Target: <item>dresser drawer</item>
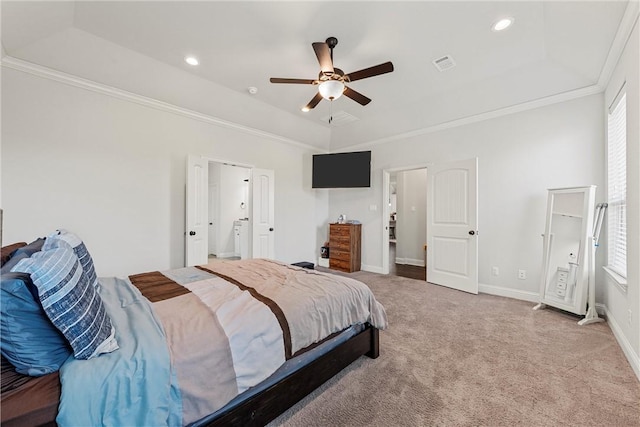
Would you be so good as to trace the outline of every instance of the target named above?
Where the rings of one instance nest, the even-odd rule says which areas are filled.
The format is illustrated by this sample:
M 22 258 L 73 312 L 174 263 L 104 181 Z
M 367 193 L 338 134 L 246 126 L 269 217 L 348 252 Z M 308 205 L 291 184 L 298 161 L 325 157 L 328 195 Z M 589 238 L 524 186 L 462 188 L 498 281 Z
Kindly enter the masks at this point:
M 352 271 L 351 267 L 352 267 L 350 262 L 348 261 L 338 259 L 330 258 L 330 262 L 329 265 L 331 269 L 334 269 L 347 272 L 351 272 Z
M 351 249 L 351 242 L 347 241 L 348 242 L 344 242 L 340 240 L 336 241 L 337 240 L 329 240 L 329 249 L 332 251 L 350 251 Z
M 352 228 L 350 225 L 338 224 L 330 224 L 330 236 L 333 238 L 343 238 L 350 239 L 352 234 Z
M 351 236 L 347 235 L 345 236 L 341 235 L 335 236 L 336 235 L 331 235 L 329 240 L 330 244 L 337 245 L 341 245 L 347 247 L 351 246 L 350 245 L 351 240 Z
M 339 260 L 350 261 L 351 257 L 351 253 L 347 250 L 342 249 L 338 249 L 331 247 L 330 250 L 330 258 Z

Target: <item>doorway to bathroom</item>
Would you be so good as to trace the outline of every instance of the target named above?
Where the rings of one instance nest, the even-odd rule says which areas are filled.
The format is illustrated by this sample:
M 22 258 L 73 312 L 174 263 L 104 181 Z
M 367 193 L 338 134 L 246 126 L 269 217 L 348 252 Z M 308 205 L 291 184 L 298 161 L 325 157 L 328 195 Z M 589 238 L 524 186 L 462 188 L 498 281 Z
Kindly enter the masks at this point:
M 208 197 L 209 201 L 208 218 L 208 258 L 213 259 L 244 259 L 249 258 L 250 249 L 249 244 L 249 200 L 250 194 L 249 190 L 251 169 L 247 167 L 210 161 L 208 165 Z
M 248 165 L 240 165 L 190 154 L 187 158 L 187 167 L 185 203 L 186 207 L 185 252 L 185 266 L 189 266 L 206 264 L 210 253 L 209 246 L 209 238 L 216 239 L 214 255 L 241 257 L 244 252 L 247 258 L 260 258 L 275 259 L 275 234 L 274 230 L 275 214 L 275 183 L 273 170 L 256 168 Z M 209 164 L 220 165 L 220 171 L 226 166 L 239 167 L 242 171 L 238 177 L 233 173 L 220 173 L 220 179 L 209 178 Z M 221 239 L 228 231 L 227 226 L 231 228 L 234 246 L 232 250 Z M 228 216 L 227 206 L 232 206 L 232 214 Z M 212 202 L 208 201 L 210 192 L 215 196 Z M 229 199 L 223 197 L 228 191 L 231 195 Z M 239 228 L 246 227 L 244 236 Z M 213 216 L 209 215 L 209 210 L 213 210 Z M 223 178 L 229 176 L 232 182 Z M 211 175 L 216 175 L 215 169 Z

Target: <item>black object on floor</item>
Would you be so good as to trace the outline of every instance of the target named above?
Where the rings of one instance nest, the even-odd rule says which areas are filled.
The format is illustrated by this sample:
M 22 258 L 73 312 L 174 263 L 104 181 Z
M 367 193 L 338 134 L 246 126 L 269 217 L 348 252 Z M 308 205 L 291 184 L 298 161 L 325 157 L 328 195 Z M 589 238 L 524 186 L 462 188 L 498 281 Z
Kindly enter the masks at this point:
M 293 263 L 292 265 L 304 268 L 313 270 L 314 268 L 314 264 L 310 262 L 296 262 L 298 263 Z

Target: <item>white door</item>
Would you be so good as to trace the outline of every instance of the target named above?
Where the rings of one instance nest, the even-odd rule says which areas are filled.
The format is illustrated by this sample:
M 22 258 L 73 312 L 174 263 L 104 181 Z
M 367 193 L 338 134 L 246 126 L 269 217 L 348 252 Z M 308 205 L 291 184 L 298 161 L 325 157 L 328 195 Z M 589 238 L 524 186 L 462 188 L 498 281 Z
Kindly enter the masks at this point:
M 477 179 L 477 158 L 473 159 L 428 167 L 427 216 L 427 280 L 433 283 L 476 294 L 478 293 L 478 280 Z
M 218 188 L 218 184 L 210 184 L 209 187 L 209 195 L 208 200 L 209 204 L 208 215 L 209 220 L 208 227 L 208 253 L 212 255 L 217 255 L 217 228 L 218 224 L 217 213 Z
M 187 161 L 186 194 L 185 266 L 201 265 L 207 263 L 208 221 L 207 190 L 208 188 L 208 161 L 198 156 L 189 155 Z
M 274 178 L 274 170 L 254 169 L 253 168 L 251 177 L 252 183 L 252 237 L 253 245 L 252 258 L 264 258 L 275 259 L 274 206 L 275 193 Z

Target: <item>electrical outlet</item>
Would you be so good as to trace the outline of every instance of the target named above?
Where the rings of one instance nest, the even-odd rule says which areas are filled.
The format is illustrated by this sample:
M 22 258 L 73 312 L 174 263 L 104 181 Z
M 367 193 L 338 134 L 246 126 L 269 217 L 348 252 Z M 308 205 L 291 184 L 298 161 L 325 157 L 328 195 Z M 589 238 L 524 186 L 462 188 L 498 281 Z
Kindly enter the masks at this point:
M 491 272 L 492 270 L 492 275 L 495 276 L 499 276 L 499 267 L 495 266 L 493 266 Z
M 518 279 L 523 280 L 527 279 L 526 278 L 526 270 L 524 270 L 520 269 L 522 270 L 518 270 Z

